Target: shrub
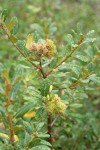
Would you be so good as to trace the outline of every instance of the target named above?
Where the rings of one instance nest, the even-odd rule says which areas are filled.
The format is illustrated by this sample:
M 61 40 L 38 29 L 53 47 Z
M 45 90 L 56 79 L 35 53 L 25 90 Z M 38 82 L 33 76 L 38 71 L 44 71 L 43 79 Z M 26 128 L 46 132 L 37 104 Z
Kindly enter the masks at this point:
M 1 125 L 0 134 L 0 149 L 6 149 L 23 150 L 21 149 L 30 150 L 28 149 L 36 150 L 43 149 L 41 150 L 58 149 L 68 149 L 80 150 L 92 148 L 93 149 L 99 149 L 98 126 L 96 125 L 97 120 L 94 119 L 90 112 L 85 113 L 85 109 L 82 108 L 87 108 L 90 106 L 86 106 L 88 99 L 87 91 L 95 90 L 90 87 L 96 83 L 100 83 L 100 78 L 93 72 L 96 65 L 96 60 L 99 54 L 100 54 L 98 49 L 94 43 L 96 39 L 92 36 L 94 30 L 87 32 L 89 33 L 84 34 L 82 30 L 82 26 L 78 23 L 76 29 L 72 30 L 72 34 L 65 35 L 65 42 L 64 46 L 56 44 L 56 42 L 53 37 L 45 34 L 43 27 L 38 24 L 35 24 L 33 33 L 28 34 L 25 40 L 21 40 L 17 37 L 18 25 L 17 17 L 13 17 L 8 23 L 7 21 L 6 10 L 4 10 L 1 15 L 1 23 L 0 25 L 4 33 L 12 43 L 9 48 L 13 45 L 20 55 L 18 59 L 19 63 L 18 65 L 16 64 L 9 69 L 2 64 L 0 64 L 1 83 L 0 88 L 0 95 L 1 99 L 0 114 Z

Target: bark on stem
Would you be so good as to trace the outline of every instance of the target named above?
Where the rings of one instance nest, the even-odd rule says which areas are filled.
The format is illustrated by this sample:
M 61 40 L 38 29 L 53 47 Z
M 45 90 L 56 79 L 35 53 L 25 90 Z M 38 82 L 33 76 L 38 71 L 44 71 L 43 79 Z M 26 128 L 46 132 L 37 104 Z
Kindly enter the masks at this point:
M 15 141 L 14 137 L 14 133 L 12 125 L 12 119 L 9 112 L 8 111 L 8 115 L 7 118 L 9 123 L 9 127 L 10 135 L 9 141 L 12 145 L 14 149 L 15 150 L 16 150 L 15 144 L 14 141 Z
M 7 114 L 7 118 L 9 125 L 9 141 L 12 145 L 14 150 L 16 150 L 16 147 L 14 141 L 15 143 L 14 135 L 13 124 L 13 120 L 10 113 L 8 109 L 9 105 L 11 105 L 10 99 L 8 97 L 10 89 L 11 90 L 10 88 L 6 96 L 6 101 L 7 109 L 6 107 Z M 8 86 L 8 85 L 7 84 L 7 86 Z
M 51 120 L 51 116 L 49 114 L 47 118 L 48 128 L 48 134 L 51 136 L 48 138 L 48 142 L 52 145 L 52 129 L 51 125 L 52 121 Z
M 52 145 L 52 128 L 51 124 L 52 124 L 51 116 L 47 114 L 47 127 L 48 131 L 46 132 L 51 136 L 48 138 L 48 142 Z M 45 74 L 43 69 L 42 66 L 42 58 L 40 56 L 40 71 L 44 79 L 47 78 L 46 74 Z M 52 148 L 50 149 L 52 150 Z

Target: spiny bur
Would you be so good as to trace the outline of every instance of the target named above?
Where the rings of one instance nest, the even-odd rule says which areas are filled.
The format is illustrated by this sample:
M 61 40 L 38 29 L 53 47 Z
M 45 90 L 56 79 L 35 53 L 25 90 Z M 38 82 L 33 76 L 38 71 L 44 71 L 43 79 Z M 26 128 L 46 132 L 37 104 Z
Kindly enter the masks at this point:
M 29 35 L 27 38 L 26 44 L 26 48 L 32 52 L 35 53 L 33 52 L 37 52 L 37 53 L 40 57 L 41 55 L 47 57 L 49 59 L 50 59 L 54 56 L 56 55 L 56 46 L 52 40 L 51 39 L 47 39 L 40 42 L 38 40 L 37 44 L 33 39 L 32 35 Z
M 47 96 L 47 101 L 45 105 L 46 107 L 46 109 L 49 115 L 55 115 L 60 114 L 64 114 L 65 110 L 67 106 L 61 101 L 60 97 L 56 94 L 52 95 L 48 96 L 50 95 Z

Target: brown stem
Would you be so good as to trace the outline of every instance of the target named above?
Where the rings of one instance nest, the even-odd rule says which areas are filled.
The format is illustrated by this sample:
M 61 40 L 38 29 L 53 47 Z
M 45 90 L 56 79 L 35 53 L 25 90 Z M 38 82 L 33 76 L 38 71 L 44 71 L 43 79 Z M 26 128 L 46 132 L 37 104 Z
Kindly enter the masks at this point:
M 42 56 L 40 56 L 40 69 L 39 69 L 44 79 L 46 78 L 46 74 L 45 74 L 43 69 L 42 66 Z
M 51 127 L 53 127 L 53 126 L 56 122 L 59 116 L 57 116 L 53 121 L 51 124 Z
M 15 133 L 14 135 L 13 125 L 13 121 L 10 113 L 8 109 L 9 105 L 11 105 L 11 102 L 9 97 L 8 99 L 9 94 L 9 92 L 6 96 L 6 108 L 7 114 L 7 118 L 9 125 L 9 133 L 10 131 L 9 136 L 9 141 L 12 145 L 14 149 L 15 150 L 16 150 L 15 143 L 14 144 L 15 140 L 14 137 Z
M 52 125 L 51 116 L 47 114 L 47 127 L 48 131 L 46 132 L 51 136 L 48 138 L 48 142 L 52 145 L 52 128 L 51 123 Z M 44 79 L 47 78 L 46 74 L 45 74 L 43 69 L 42 66 L 42 56 L 40 56 L 40 71 Z M 52 149 L 52 148 L 51 147 L 51 149 Z
M 7 117 L 9 128 L 9 141 L 12 145 L 14 150 L 16 150 L 16 147 L 14 142 L 15 142 L 14 136 L 15 134 L 14 135 L 13 124 L 13 119 L 9 111 L 9 107 L 12 103 L 10 97 L 9 99 L 9 94 L 12 88 L 12 85 L 9 79 L 9 75 L 8 77 L 4 76 L 5 78 L 5 95 L 6 105 L 5 105 L 7 113 Z
M 51 136 L 48 138 L 48 142 L 52 145 L 52 129 L 51 125 L 52 121 L 51 120 L 51 116 L 49 114 L 47 117 L 47 122 L 48 126 L 47 124 L 48 128 L 48 134 Z
M 12 119 L 10 113 L 8 111 L 8 116 L 7 117 L 9 124 L 9 130 L 10 132 L 9 141 L 12 145 L 14 149 L 15 150 L 16 150 L 15 144 L 14 141 L 15 141 L 14 137 L 14 133 L 12 125 L 13 125 Z

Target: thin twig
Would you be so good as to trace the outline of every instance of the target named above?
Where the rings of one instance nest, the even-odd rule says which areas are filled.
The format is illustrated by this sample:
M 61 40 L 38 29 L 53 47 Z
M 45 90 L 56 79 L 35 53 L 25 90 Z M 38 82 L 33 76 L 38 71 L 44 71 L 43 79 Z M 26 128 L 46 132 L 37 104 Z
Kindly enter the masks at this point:
M 49 114 L 47 117 L 47 121 L 48 131 L 47 133 L 51 136 L 48 138 L 48 142 L 52 145 L 52 133 L 51 120 L 51 116 Z
M 47 76 L 49 76 L 53 71 L 55 69 L 61 65 L 62 63 L 67 61 L 77 49 L 82 43 L 84 39 L 83 35 L 79 40 L 77 45 L 79 46 L 76 47 L 71 49 L 70 53 L 61 60 L 61 62 L 60 62 L 52 69 L 47 73 Z
M 5 83 L 6 85 L 5 89 L 5 93 L 6 107 L 5 105 L 7 113 L 7 118 L 9 125 L 9 141 L 12 145 L 14 149 L 15 150 L 16 150 L 16 147 L 14 142 L 15 142 L 14 136 L 13 123 L 13 119 L 8 109 L 11 104 L 11 101 L 9 97 L 9 94 L 12 88 L 12 86 L 9 80 L 7 79 L 9 78 L 4 78 L 6 79 Z
M 69 88 L 75 88 L 83 82 L 80 81 L 76 81 L 78 82 L 72 83 L 72 84 L 67 87 Z M 89 77 L 92 73 L 87 75 L 84 77 L 80 79 L 83 80 L 83 81 Z M 57 89 L 59 90 L 63 90 L 67 88 L 54 88 L 54 90 L 58 90 Z
M 59 116 L 57 116 L 53 121 L 51 124 L 51 127 L 53 127 L 53 126 L 57 120 Z
M 51 136 L 48 138 L 48 142 L 52 145 L 52 130 L 51 121 L 51 117 L 50 114 L 49 116 L 47 112 L 47 131 L 48 129 L 47 133 Z M 45 74 L 43 69 L 42 66 L 42 57 L 40 55 L 40 70 L 42 75 L 44 79 L 47 78 L 46 74 Z M 50 149 L 52 150 L 52 148 Z
M 39 69 L 44 79 L 46 78 L 46 74 L 45 74 L 43 69 L 42 66 L 42 57 L 40 55 L 40 69 Z
M 8 37 L 8 39 L 12 42 L 13 46 L 17 49 L 22 56 L 26 58 L 26 60 L 32 64 L 35 68 L 40 70 L 40 67 L 35 64 L 31 61 L 29 57 L 27 57 L 19 47 L 11 40 L 10 35 L 7 28 L 5 24 L 2 24 L 0 25 L 4 32 Z
M 81 81 L 76 81 L 78 82 L 72 83 L 72 84 L 68 86 L 70 88 L 78 86 L 80 83 L 81 85 Z M 88 74 L 88 75 L 82 78 L 82 80 L 84 80 L 88 78 L 91 74 Z

